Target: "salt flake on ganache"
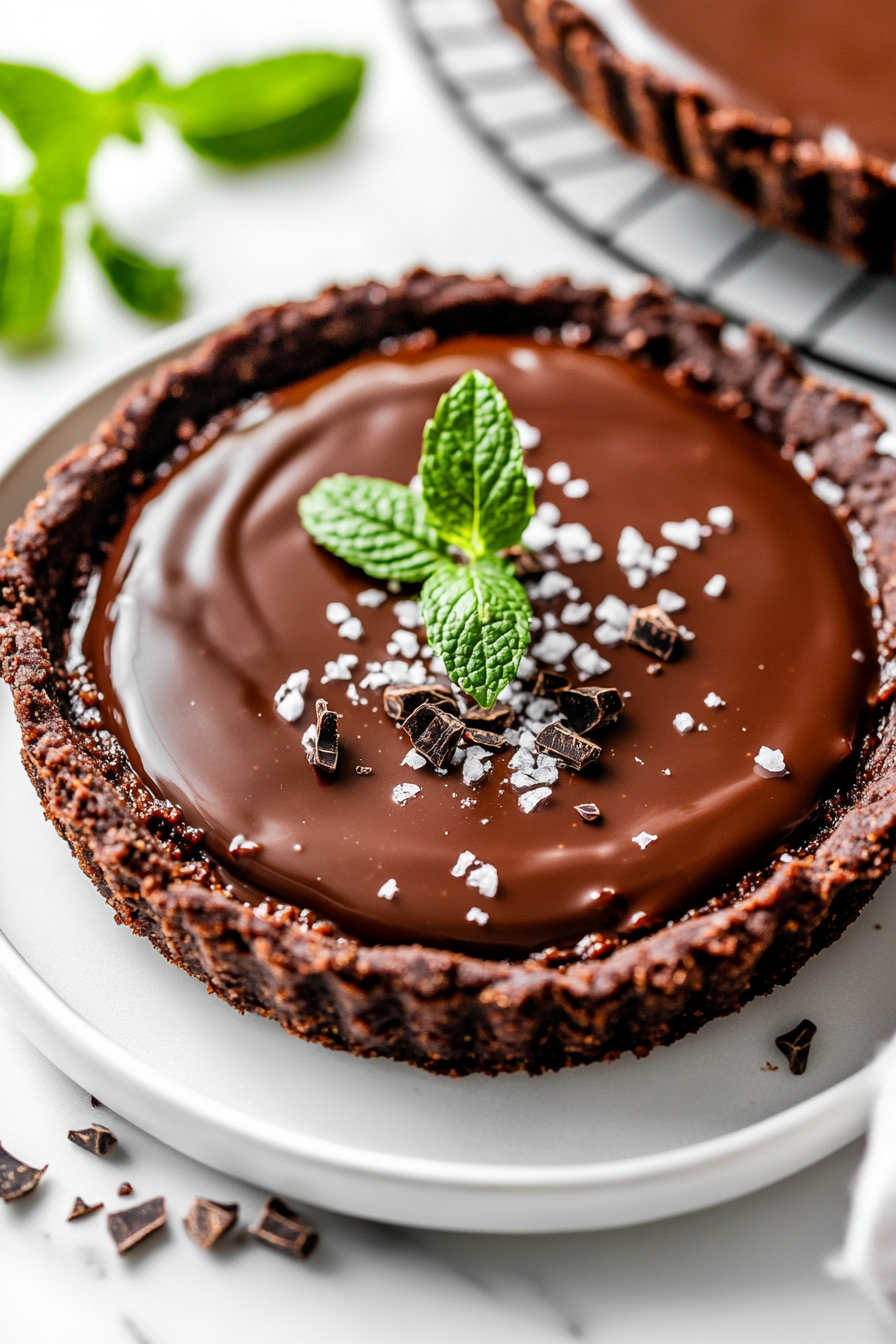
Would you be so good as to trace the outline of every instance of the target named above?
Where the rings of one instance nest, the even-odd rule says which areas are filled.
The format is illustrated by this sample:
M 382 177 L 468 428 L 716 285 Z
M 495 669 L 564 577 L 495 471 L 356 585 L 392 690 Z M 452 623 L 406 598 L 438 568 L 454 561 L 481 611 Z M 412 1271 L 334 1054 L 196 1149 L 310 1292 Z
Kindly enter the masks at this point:
M 771 775 L 783 776 L 788 773 L 782 752 L 777 749 L 772 749 L 763 745 L 754 758 L 755 764 L 762 770 Z

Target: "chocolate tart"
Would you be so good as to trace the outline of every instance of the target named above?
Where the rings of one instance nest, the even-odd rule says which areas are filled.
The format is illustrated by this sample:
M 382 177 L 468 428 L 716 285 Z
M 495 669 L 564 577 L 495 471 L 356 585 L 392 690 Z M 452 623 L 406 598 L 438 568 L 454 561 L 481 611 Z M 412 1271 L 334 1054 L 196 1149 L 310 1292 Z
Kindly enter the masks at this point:
M 740 0 L 717 7 L 708 0 L 631 0 L 636 13 L 698 68 L 685 73 L 630 59 L 591 16 L 567 0 L 494 0 L 504 20 L 523 38 L 545 70 L 561 83 L 582 108 L 630 148 L 649 157 L 667 172 L 696 180 L 734 200 L 765 224 L 829 246 L 846 258 L 885 272 L 896 269 L 896 125 L 896 18 L 886 0 L 878 0 L 867 10 L 836 0 L 813 6 L 801 0 Z
M 735 350 L 724 343 L 720 316 L 680 301 L 656 283 L 624 301 L 558 278 L 530 287 L 416 271 L 392 288 L 373 283 L 255 312 L 127 394 L 91 439 L 57 464 L 23 518 L 10 529 L 0 567 L 0 653 L 22 731 L 24 763 L 48 816 L 121 921 L 239 1010 L 269 1015 L 295 1035 L 362 1055 L 383 1055 L 451 1075 L 524 1069 L 534 1073 L 665 1045 L 792 977 L 807 958 L 839 936 L 891 868 L 896 827 L 891 640 L 896 603 L 896 460 L 875 448 L 884 427 L 866 401 L 806 377 L 787 350 L 758 328 Z M 628 752 L 639 703 L 683 707 L 723 607 L 706 596 L 694 643 L 653 679 L 647 653 L 608 651 L 635 697 L 602 739 L 609 783 L 566 772 L 556 799 L 518 830 L 517 799 L 495 769 L 488 781 L 492 827 L 455 775 L 426 774 L 422 798 L 390 803 L 399 847 L 380 836 L 383 788 L 419 775 L 395 770 L 409 743 L 378 713 L 374 690 L 349 703 L 334 664 L 323 691 L 342 713 L 343 773 L 322 780 L 299 747 L 303 723 L 285 723 L 271 708 L 272 684 L 259 699 L 227 688 L 227 659 L 207 660 L 209 684 L 225 686 L 195 730 L 188 707 L 203 640 L 192 640 L 185 658 L 141 601 L 133 539 L 150 519 L 167 558 L 226 488 L 253 501 L 247 568 L 219 608 L 222 646 L 254 664 L 270 601 L 296 600 L 289 656 L 327 626 L 303 600 L 369 589 L 370 581 L 312 546 L 295 519 L 295 495 L 258 463 L 296 461 L 312 480 L 352 461 L 365 444 L 350 424 L 336 453 L 309 410 L 364 393 L 389 381 L 418 408 L 472 359 L 527 371 L 542 361 L 563 416 L 568 413 L 565 378 L 597 377 L 617 395 L 660 409 L 642 445 L 655 454 L 665 424 L 671 455 L 681 414 L 696 452 L 681 470 L 695 490 L 718 439 L 763 465 L 745 497 L 774 545 L 817 536 L 817 569 L 835 577 L 814 588 L 816 559 L 795 580 L 771 573 L 799 604 L 763 649 L 786 664 L 767 685 L 790 704 L 823 707 L 799 718 L 800 753 L 826 742 L 806 800 L 795 803 L 804 780 L 761 782 L 744 759 L 747 807 L 762 807 L 762 854 L 740 845 L 737 873 L 663 887 L 661 863 L 646 891 L 598 916 L 569 901 L 574 847 L 602 834 L 572 809 L 590 795 L 608 812 L 606 836 L 640 760 Z M 508 814 L 507 864 L 519 847 L 520 920 L 512 900 L 450 876 L 430 940 L 420 901 L 402 899 L 437 848 L 455 854 L 474 827 L 483 859 Z M 278 816 L 261 844 L 229 831 L 257 797 L 273 814 L 280 761 L 257 763 L 259 742 L 288 757 L 305 816 L 337 817 L 319 843 L 281 845 Z M 237 589 L 253 593 L 255 556 L 278 556 L 279 518 L 290 516 L 308 568 L 257 591 L 258 622 Z M 737 729 L 734 703 L 704 734 L 665 734 L 684 790 L 699 776 L 683 763 Z M 203 786 L 184 796 L 174 765 L 165 790 L 154 741 L 197 762 Z M 574 556 L 573 572 L 606 588 L 623 582 L 611 561 Z M 546 833 L 562 879 L 533 897 L 525 872 L 546 860 Z M 735 590 L 725 617 L 733 648 L 757 650 L 739 633 Z M 360 887 L 356 838 L 382 855 Z M 130 673 L 149 653 L 152 676 L 133 699 Z M 707 541 L 708 562 L 740 542 L 735 531 Z M 484 927 L 462 915 L 473 898 L 495 912 Z M 399 863 L 398 900 L 375 887 Z M 363 607 L 373 645 L 386 610 Z M 866 603 L 847 544 L 850 532 L 861 556 Z M 174 585 L 186 630 L 193 594 Z M 639 860 L 646 847 L 625 833 L 624 851 Z M 744 590 L 764 560 L 737 569 Z M 751 672 L 744 694 L 770 699 Z M 738 754 L 752 757 L 759 746 L 750 729 Z M 415 442 L 404 432 L 412 466 L 421 426 L 414 411 Z M 824 486 L 813 494 L 799 477 L 817 473 Z M 365 646 L 341 641 L 328 626 L 337 653 Z M 783 800 L 778 820 L 766 808 L 770 796 Z M 686 827 L 676 854 L 690 863 Z M 237 808 L 216 830 L 216 808 Z M 174 571 L 155 568 L 156 592 Z M 527 411 L 523 381 L 510 390 Z M 120 629 L 127 658 L 115 660 Z

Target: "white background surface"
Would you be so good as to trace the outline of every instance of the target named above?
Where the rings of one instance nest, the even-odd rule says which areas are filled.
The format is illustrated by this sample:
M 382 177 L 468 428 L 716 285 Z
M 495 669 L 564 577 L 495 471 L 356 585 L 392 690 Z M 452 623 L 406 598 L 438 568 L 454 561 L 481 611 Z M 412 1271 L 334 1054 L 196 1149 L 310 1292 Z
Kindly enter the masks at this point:
M 716 1210 L 638 1229 L 552 1237 L 505 1238 L 409 1232 L 315 1212 L 323 1247 L 308 1264 L 296 1264 L 240 1236 L 210 1255 L 189 1243 L 179 1223 L 194 1195 L 241 1202 L 244 1226 L 268 1193 L 248 1189 L 182 1158 L 107 1113 L 92 1111 L 87 1098 L 0 1020 L 0 1136 L 11 1152 L 51 1168 L 37 1195 L 0 1209 L 0 1318 L 4 1344 L 170 1344 L 214 1338 L 226 1343 L 271 1336 L 333 1342 L 488 1340 L 533 1344 L 569 1338 L 632 1344 L 661 1337 L 673 1344 L 876 1341 L 884 1338 L 860 1301 L 825 1275 L 822 1263 L 839 1241 L 857 1146 L 768 1191 Z M 183 77 L 214 63 L 320 44 L 370 56 L 367 93 L 340 145 L 306 160 L 235 177 L 194 161 L 163 126 L 153 127 L 146 148 L 110 143 L 95 166 L 95 199 L 107 223 L 139 246 L 185 263 L 193 310 L 237 308 L 260 299 L 309 295 L 329 281 L 396 276 L 413 262 L 530 277 L 563 270 L 584 281 L 613 277 L 588 244 L 569 234 L 496 170 L 431 87 L 386 0 L 256 0 L 249 6 L 198 1 L 35 0 L 4 12 L 2 56 L 46 64 L 97 86 L 120 79 L 139 58 L 154 57 L 169 77 Z M 121 356 L 147 333 L 147 325 L 118 306 L 83 253 L 74 252 L 58 316 L 59 344 L 41 358 L 0 358 L 0 467 L 23 436 L 105 360 Z M 128 1178 L 139 1198 L 168 1197 L 169 1229 L 124 1260 L 117 1259 L 100 1214 L 69 1226 L 64 1220 L 75 1194 L 116 1207 L 115 1187 Z M 122 1142 L 104 1163 L 66 1143 L 65 1132 L 96 1119 L 112 1124 Z M 16 156 L 2 154 L 0 176 L 9 183 Z

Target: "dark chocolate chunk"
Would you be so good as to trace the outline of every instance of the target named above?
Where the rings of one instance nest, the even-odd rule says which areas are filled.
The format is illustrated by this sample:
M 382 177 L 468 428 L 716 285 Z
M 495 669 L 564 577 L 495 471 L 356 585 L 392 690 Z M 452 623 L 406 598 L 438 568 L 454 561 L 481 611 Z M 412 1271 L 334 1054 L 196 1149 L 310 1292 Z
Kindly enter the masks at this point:
M 359 765 L 354 768 L 357 775 L 368 775 L 373 772 L 373 768 L 369 766 Z
M 675 650 L 680 640 L 676 626 L 669 617 L 659 606 L 654 604 L 640 609 L 633 613 L 625 636 L 625 642 L 640 648 L 646 652 L 663 661 L 667 661 Z
M 804 1019 L 792 1030 L 776 1038 L 775 1043 L 778 1049 L 786 1056 L 791 1073 L 797 1075 L 803 1074 L 806 1070 L 810 1046 L 813 1038 L 817 1031 L 817 1026 L 808 1019 Z
M 223 1234 L 233 1226 L 237 1219 L 239 1206 L 235 1203 L 223 1204 L 201 1198 L 195 1198 L 184 1220 L 184 1226 L 189 1236 L 203 1249 L 211 1249 Z
M 659 662 L 653 662 L 647 665 L 646 671 L 648 675 L 655 676 L 661 675 L 663 670 L 663 665 Z
M 465 730 L 464 722 L 458 717 L 433 704 L 421 704 L 400 727 L 407 733 L 415 749 L 437 769 L 443 768 L 450 760 Z
M 307 1258 L 314 1250 L 318 1242 L 318 1235 L 314 1228 L 302 1221 L 299 1215 L 278 1197 L 271 1197 L 264 1206 L 257 1220 L 249 1229 L 251 1234 L 265 1243 L 301 1259 Z
M 556 699 L 558 692 L 567 689 L 570 685 L 568 678 L 563 674 L 548 670 L 541 669 L 538 673 L 532 693 L 535 698 L 547 698 Z
M 464 740 L 487 748 L 492 751 L 500 753 L 509 749 L 510 744 L 503 735 L 477 727 L 467 726 L 464 732 Z
M 383 694 L 383 702 L 385 713 L 400 724 L 406 719 L 422 704 L 437 704 L 449 712 L 456 714 L 457 708 L 454 698 L 448 689 L 440 684 L 422 685 L 390 685 L 385 688 Z
M 117 1193 L 119 1197 L 125 1197 L 131 1195 L 133 1192 L 133 1186 L 128 1182 L 123 1182 L 118 1188 Z
M 584 687 L 559 691 L 558 699 L 559 705 L 572 729 L 583 735 L 587 735 L 622 711 L 622 698 L 615 688 Z
M 574 810 L 579 814 L 583 821 L 590 823 L 596 822 L 601 819 L 601 813 L 599 807 L 593 803 L 586 803 L 584 804 L 576 805 Z
M 123 1255 L 166 1223 L 167 1213 L 164 1197 L 157 1197 L 135 1206 L 112 1213 L 107 1216 L 107 1225 L 119 1254 Z
M 329 709 L 326 700 L 320 699 L 316 700 L 317 734 L 311 763 L 316 767 L 328 773 L 332 773 L 336 770 L 338 759 L 338 733 L 337 714 Z
M 117 1138 L 112 1131 L 103 1126 L 93 1125 L 81 1131 L 73 1130 L 68 1132 L 68 1139 L 79 1147 L 96 1155 L 103 1156 L 111 1150 L 118 1142 Z
M 596 762 L 601 753 L 601 748 L 588 739 L 556 722 L 543 728 L 536 738 L 536 745 L 539 751 L 551 754 L 559 759 L 560 763 L 578 771 Z
M 521 548 L 512 548 L 508 553 L 513 562 L 516 576 L 520 578 L 539 575 L 544 572 L 545 567 L 539 555 Z
M 85 1203 L 78 1195 L 66 1220 L 70 1222 L 103 1208 L 104 1204 L 101 1202 L 91 1206 Z
M 0 1143 L 0 1197 L 5 1202 L 9 1202 L 28 1193 L 36 1187 L 47 1169 L 46 1165 L 40 1169 L 31 1167 L 17 1159 L 4 1149 Z
M 474 704 L 467 709 L 462 716 L 465 724 L 488 731 L 500 733 L 511 727 L 515 719 L 515 713 L 511 706 L 503 703 L 497 703 L 487 709 Z

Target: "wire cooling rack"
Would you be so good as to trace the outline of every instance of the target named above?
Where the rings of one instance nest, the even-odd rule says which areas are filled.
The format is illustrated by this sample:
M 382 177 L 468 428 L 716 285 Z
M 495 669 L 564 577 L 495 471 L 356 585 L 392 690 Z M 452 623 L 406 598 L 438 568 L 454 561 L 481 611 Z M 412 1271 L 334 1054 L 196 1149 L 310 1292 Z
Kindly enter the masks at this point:
M 538 67 L 525 45 L 502 24 L 490 0 L 397 0 L 409 28 L 432 73 L 468 126 L 498 159 L 544 206 L 635 276 L 647 270 L 669 281 L 681 295 L 712 305 L 735 322 L 760 321 L 816 363 L 885 389 L 896 390 L 896 278 L 876 275 L 820 248 L 758 226 L 746 215 L 695 186 L 669 177 L 645 160 L 627 152 Z

